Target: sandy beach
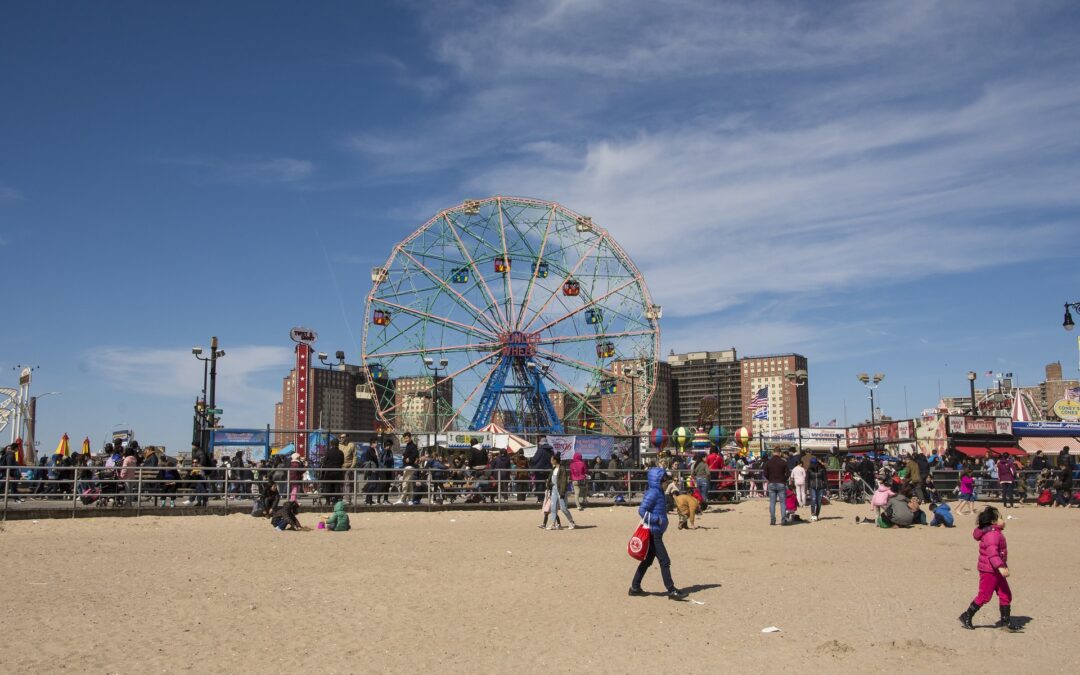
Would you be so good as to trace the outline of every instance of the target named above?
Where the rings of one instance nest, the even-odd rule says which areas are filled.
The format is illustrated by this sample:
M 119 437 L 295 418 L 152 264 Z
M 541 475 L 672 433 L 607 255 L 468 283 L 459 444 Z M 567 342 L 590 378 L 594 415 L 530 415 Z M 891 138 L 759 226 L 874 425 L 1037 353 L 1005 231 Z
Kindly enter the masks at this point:
M 636 563 L 625 554 L 626 541 L 637 523 L 636 509 L 601 507 L 575 513 L 581 529 L 552 532 L 538 530 L 539 511 L 352 513 L 352 532 L 277 532 L 265 521 L 242 515 L 21 521 L 4 523 L 0 533 L 9 585 L 5 600 L 8 629 L 0 653 L 5 672 L 167 673 L 172 672 L 621 672 L 668 670 L 747 672 L 799 668 L 813 672 L 1075 672 L 1080 662 L 1070 646 L 1078 630 L 1076 561 L 1080 553 L 1080 511 L 1026 507 L 1011 510 L 1007 528 L 1015 615 L 1026 625 L 1023 633 L 1011 634 L 989 627 L 997 618 L 996 599 L 978 614 L 976 632 L 962 630 L 956 618 L 976 592 L 974 517 L 960 517 L 956 529 L 881 530 L 853 522 L 867 508 L 841 504 L 825 508 L 823 521 L 782 528 L 767 525 L 767 504 L 756 500 L 704 515 L 698 531 L 667 531 L 675 583 L 691 592 L 687 603 L 664 598 L 658 570 L 649 571 L 644 588 L 658 595 L 636 599 L 625 594 Z M 307 511 L 300 522 L 314 527 L 318 514 Z

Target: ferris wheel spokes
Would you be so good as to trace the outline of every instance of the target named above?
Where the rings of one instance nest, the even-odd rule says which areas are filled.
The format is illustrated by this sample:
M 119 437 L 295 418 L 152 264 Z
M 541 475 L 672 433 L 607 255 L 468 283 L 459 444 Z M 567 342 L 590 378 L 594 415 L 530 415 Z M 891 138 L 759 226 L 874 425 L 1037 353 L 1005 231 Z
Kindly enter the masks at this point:
M 524 318 L 525 311 L 531 298 L 538 272 L 537 268 L 543 259 L 552 223 L 554 219 L 555 211 L 554 207 L 551 207 L 548 212 L 547 222 L 541 242 L 540 248 L 537 253 L 535 266 L 530 275 L 527 289 L 516 318 L 514 322 L 515 330 L 522 330 L 521 325 Z
M 412 261 L 430 278 L 437 283 L 439 287 L 448 292 L 458 300 L 458 304 L 469 313 L 477 320 L 485 324 L 486 328 L 496 333 L 500 332 L 498 326 L 491 322 L 490 318 L 482 310 L 471 303 L 448 283 L 409 253 L 408 251 L 402 250 L 402 253 Z
M 556 298 L 561 289 L 561 284 L 556 284 L 549 296 L 537 311 L 533 315 L 525 326 L 520 331 L 527 332 L 535 321 L 541 316 L 552 300 Z M 587 250 L 584 255 L 581 255 L 568 274 L 568 278 L 573 278 L 582 264 L 596 249 L 605 237 L 602 233 L 593 242 Z M 542 331 L 533 331 L 537 333 Z
M 551 368 L 544 376 L 560 387 L 568 396 L 577 400 L 582 406 L 591 410 L 596 418 L 606 422 L 616 428 L 618 424 L 612 424 L 612 419 L 594 406 L 587 399 L 577 392 L 573 386 L 560 377 Z
M 451 380 L 479 365 L 490 358 L 492 354 L 488 353 L 453 373 L 442 376 L 442 380 Z M 416 393 L 426 393 L 430 394 L 435 388 L 434 379 L 431 384 L 425 387 L 418 389 Z M 385 414 L 394 411 L 404 401 L 396 403 L 381 411 Z M 438 353 L 438 350 L 433 350 L 429 353 Z
M 509 318 L 499 316 L 499 304 L 487 283 L 482 273 L 474 259 L 465 246 L 450 217 L 444 214 L 444 221 L 447 227 L 453 236 L 461 253 L 472 269 L 481 286 L 487 294 L 491 302 L 491 306 L 500 323 L 509 326 Z
M 637 278 L 630 278 L 622 284 L 597 297 L 592 299 L 565 315 L 561 317 L 551 321 L 535 331 L 536 333 L 540 333 L 566 320 L 587 309 L 593 308 L 598 303 L 604 300 L 637 281 Z
M 395 308 L 399 311 L 461 331 L 472 334 L 478 337 L 490 339 L 499 337 L 496 334 L 477 326 L 470 326 L 456 321 L 418 310 L 396 303 L 390 302 L 381 298 L 372 298 L 372 302 L 381 304 Z

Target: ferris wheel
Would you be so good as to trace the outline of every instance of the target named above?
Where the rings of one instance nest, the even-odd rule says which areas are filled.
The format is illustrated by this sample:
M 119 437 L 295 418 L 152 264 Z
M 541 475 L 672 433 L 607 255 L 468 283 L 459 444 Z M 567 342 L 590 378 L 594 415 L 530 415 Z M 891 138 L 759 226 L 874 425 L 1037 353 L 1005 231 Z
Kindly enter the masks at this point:
M 511 431 L 526 433 L 631 433 L 629 418 L 644 421 L 655 384 L 655 366 L 658 350 L 660 308 L 653 304 L 641 273 L 611 235 L 589 219 L 551 202 L 505 196 L 468 201 L 440 212 L 395 247 L 385 264 L 372 270 L 373 287 L 367 298 L 362 357 L 380 421 L 402 431 L 480 430 L 494 422 Z

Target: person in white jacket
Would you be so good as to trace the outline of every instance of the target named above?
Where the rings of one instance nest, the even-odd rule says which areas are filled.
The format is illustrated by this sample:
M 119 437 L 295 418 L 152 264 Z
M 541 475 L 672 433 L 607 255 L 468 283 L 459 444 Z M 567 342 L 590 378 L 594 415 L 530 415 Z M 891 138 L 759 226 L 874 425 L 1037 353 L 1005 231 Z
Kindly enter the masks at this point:
M 807 475 L 806 470 L 800 461 L 791 471 L 791 479 L 794 485 L 796 496 L 799 506 L 805 506 L 807 502 L 807 494 L 806 481 Z

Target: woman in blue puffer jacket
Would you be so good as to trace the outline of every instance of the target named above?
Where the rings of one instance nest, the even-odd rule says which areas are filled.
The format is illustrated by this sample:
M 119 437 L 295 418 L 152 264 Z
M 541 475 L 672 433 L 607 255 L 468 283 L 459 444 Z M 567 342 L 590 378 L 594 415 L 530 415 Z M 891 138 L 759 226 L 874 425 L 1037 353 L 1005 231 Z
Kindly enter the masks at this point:
M 686 594 L 675 586 L 670 574 L 670 559 L 663 542 L 663 536 L 668 524 L 666 499 L 663 492 L 667 482 L 671 481 L 671 475 L 661 467 L 652 467 L 647 472 L 647 489 L 638 510 L 641 517 L 647 520 L 650 528 L 649 547 L 646 557 L 639 563 L 628 594 L 634 596 L 648 595 L 642 590 L 641 585 L 644 575 L 655 559 L 659 559 L 661 573 L 667 592 L 668 599 L 684 601 Z

